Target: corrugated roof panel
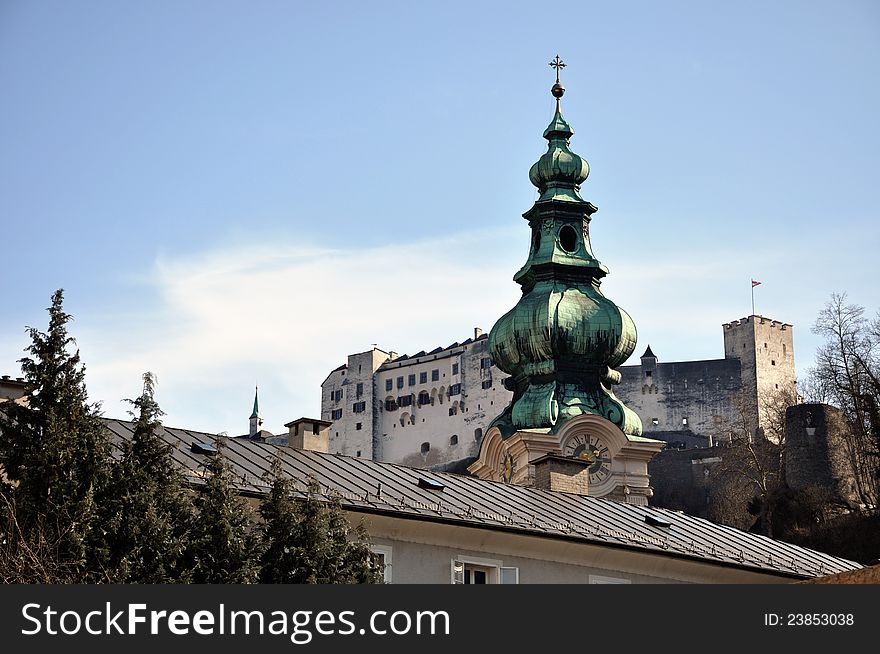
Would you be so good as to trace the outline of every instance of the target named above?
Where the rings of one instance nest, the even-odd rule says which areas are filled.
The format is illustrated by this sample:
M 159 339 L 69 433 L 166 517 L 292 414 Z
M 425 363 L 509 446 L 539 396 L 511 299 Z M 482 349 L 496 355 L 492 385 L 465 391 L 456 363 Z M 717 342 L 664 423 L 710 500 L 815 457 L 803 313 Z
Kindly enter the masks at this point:
M 281 455 L 283 472 L 296 480 L 296 488 L 303 493 L 310 475 L 328 491 L 341 494 L 344 507 L 417 518 L 439 519 L 484 528 L 497 528 L 576 539 L 724 563 L 741 567 L 810 576 L 860 568 L 857 563 L 711 522 L 682 513 L 599 498 L 547 491 L 441 472 L 434 472 L 352 457 L 301 450 L 238 439 L 225 439 L 223 450 L 243 491 L 262 492 L 267 488 L 263 478 L 276 454 Z M 213 443 L 214 435 L 189 430 L 165 429 L 161 435 L 174 447 L 174 460 L 188 471 L 188 478 L 195 483 L 201 483 L 200 468 L 209 456 L 188 451 L 191 438 Z M 131 438 L 131 422 L 107 419 L 106 423 L 115 440 Z M 427 475 L 445 485 L 442 492 L 419 487 L 418 479 Z M 655 527 L 644 520 L 648 512 L 670 521 L 671 527 Z

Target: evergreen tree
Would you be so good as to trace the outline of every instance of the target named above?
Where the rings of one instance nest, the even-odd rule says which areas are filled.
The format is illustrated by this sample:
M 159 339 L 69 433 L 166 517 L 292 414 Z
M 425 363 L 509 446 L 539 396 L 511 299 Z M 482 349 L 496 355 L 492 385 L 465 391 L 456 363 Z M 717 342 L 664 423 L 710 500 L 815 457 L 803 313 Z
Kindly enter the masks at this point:
M 292 481 L 283 472 L 280 458 L 276 456 L 267 477 L 271 489 L 261 502 L 260 511 L 262 519 L 263 553 L 261 559 L 261 583 L 302 583 L 319 584 L 342 583 L 382 583 L 383 575 L 370 550 L 366 532 L 362 524 L 352 531 L 338 496 L 321 498 L 322 488 L 314 478 L 309 480 L 307 497 L 296 499 Z
M 222 441 L 219 437 L 215 442 L 217 452 L 210 456 L 205 466 L 206 478 L 204 487 L 195 498 L 196 513 L 190 533 L 190 552 L 188 558 L 192 572 L 192 583 L 240 584 L 257 583 L 259 574 L 259 538 L 254 528 L 251 510 L 240 497 L 234 485 L 233 472 L 222 451 Z
M 66 330 L 71 317 L 63 311 L 63 290 L 53 293 L 48 331 L 44 333 L 35 328 L 27 328 L 33 343 L 25 350 L 31 355 L 20 360 L 28 391 L 26 403 L 4 403 L 0 416 L 0 466 L 12 484 L 5 484 L 3 492 L 4 501 L 15 538 L 22 548 L 20 560 L 44 558 L 41 564 L 22 568 L 36 572 L 33 581 L 44 581 L 38 569 L 51 570 L 52 581 L 83 581 L 86 577 L 87 542 L 94 537 L 96 499 L 108 482 L 111 462 L 108 437 L 99 417 L 99 405 L 89 403 L 85 385 L 85 370 L 77 351 L 71 354 L 68 349 L 75 343 Z
M 146 372 L 141 396 L 134 400 L 128 400 L 137 410 L 131 414 L 135 420 L 132 439 L 123 442 L 120 462 L 114 467 L 113 480 L 102 503 L 101 522 L 104 529 L 104 564 L 111 579 L 121 583 L 170 583 L 188 581 L 189 572 L 183 561 L 192 515 L 192 505 L 181 474 L 172 458 L 172 447 L 160 438 L 162 412 L 154 397 L 154 376 Z

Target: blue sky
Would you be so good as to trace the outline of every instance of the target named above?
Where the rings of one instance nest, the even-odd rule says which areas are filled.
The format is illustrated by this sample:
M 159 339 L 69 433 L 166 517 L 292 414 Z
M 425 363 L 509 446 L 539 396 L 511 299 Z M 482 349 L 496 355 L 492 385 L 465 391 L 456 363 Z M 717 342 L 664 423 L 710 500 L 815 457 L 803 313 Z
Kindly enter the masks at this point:
M 571 147 L 592 165 L 582 194 L 600 208 L 592 223 L 593 250 L 611 270 L 602 290 L 631 314 L 639 330 L 637 357 L 649 342 L 662 361 L 722 357 L 721 323 L 750 314 L 750 278 L 758 279 L 756 312 L 794 324 L 798 371 L 809 366 L 818 341 L 808 330 L 830 293 L 848 291 L 850 299 L 876 312 L 879 239 L 876 196 L 880 134 L 880 6 L 875 2 L 583 2 L 551 7 L 532 2 L 38 2 L 0 1 L 0 307 L 0 373 L 18 375 L 27 324 L 45 328 L 50 294 L 64 287 L 91 394 L 111 417 L 125 415 L 121 398 L 137 396 L 142 371 L 154 370 L 168 425 L 234 433 L 245 432 L 255 383 L 259 381 L 266 427 L 279 433 L 285 421 L 319 412 L 320 382 L 352 352 L 378 347 L 408 353 L 466 339 L 475 325 L 486 329 L 518 299 L 512 276 L 526 258 L 529 231 L 520 216 L 537 197 L 526 172 L 547 146 L 540 135 L 553 114 L 551 58 L 558 52 L 565 61 L 563 112 L 575 131 Z

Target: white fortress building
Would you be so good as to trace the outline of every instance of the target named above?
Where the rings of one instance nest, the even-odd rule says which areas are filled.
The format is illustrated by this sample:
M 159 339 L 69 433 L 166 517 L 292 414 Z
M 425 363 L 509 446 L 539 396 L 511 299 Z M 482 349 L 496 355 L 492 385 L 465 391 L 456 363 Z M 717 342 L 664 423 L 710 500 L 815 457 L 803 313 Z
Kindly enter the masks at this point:
M 322 384 L 321 418 L 330 423 L 329 452 L 420 467 L 427 467 L 471 460 L 478 455 L 486 425 L 508 405 L 511 395 L 501 382 L 506 375 L 492 365 L 487 346 L 489 336 L 476 327 L 472 339 L 408 356 L 375 348 L 348 356 L 347 363 L 333 370 Z
M 347 363 L 333 370 L 322 384 L 321 419 L 329 424 L 329 452 L 419 467 L 437 467 L 461 472 L 479 455 L 482 438 L 490 422 L 508 405 L 513 395 L 502 383 L 508 376 L 492 364 L 488 349 L 488 336 L 476 327 L 473 339 L 409 356 L 375 349 L 347 356 Z M 662 363 L 648 346 L 639 364 L 619 367 L 622 379 L 615 393 L 641 418 L 645 437 L 700 447 L 723 439 L 735 417 L 737 395 L 744 397 L 757 413 L 763 408 L 762 400 L 777 391 L 795 389 L 792 325 L 755 314 L 723 325 L 724 359 Z M 749 420 L 760 425 L 766 417 L 757 414 Z

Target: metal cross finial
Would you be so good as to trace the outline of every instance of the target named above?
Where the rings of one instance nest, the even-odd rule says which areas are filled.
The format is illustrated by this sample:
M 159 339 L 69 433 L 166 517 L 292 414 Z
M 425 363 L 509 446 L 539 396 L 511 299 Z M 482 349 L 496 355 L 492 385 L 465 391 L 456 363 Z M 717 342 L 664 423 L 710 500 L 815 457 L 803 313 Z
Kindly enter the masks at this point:
M 560 83 L 559 72 L 560 74 L 560 69 L 566 67 L 566 65 L 561 59 L 558 54 L 557 54 L 554 60 L 549 63 L 551 67 L 555 68 L 556 72 L 556 83 Z

